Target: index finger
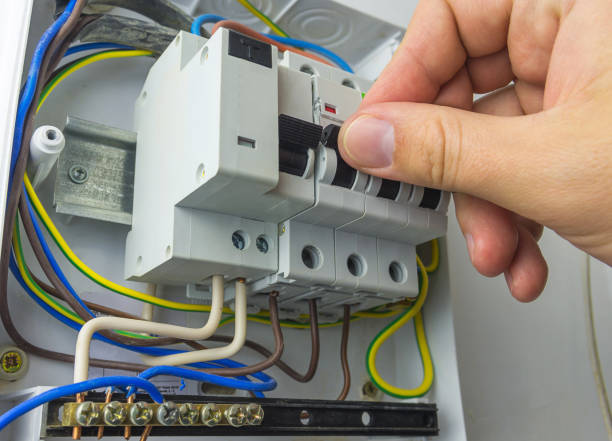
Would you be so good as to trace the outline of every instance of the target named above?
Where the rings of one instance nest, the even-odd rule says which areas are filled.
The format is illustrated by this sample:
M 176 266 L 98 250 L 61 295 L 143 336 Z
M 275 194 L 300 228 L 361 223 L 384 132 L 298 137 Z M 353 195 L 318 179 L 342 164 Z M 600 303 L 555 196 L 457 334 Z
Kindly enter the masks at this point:
M 486 56 L 498 52 L 506 47 L 509 24 L 512 7 L 512 0 L 422 0 L 418 5 L 401 44 L 393 58 L 365 97 L 363 106 L 380 102 L 403 101 L 430 103 L 434 101 L 442 85 L 449 81 L 465 64 L 468 57 L 473 58 Z

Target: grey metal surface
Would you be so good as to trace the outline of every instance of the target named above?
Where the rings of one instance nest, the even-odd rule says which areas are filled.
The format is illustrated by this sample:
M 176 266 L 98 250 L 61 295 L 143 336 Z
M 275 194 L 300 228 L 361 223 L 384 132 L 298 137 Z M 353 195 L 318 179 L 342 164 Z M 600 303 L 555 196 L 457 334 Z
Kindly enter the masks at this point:
M 54 201 L 57 213 L 108 221 L 122 224 L 131 225 L 136 141 L 135 133 L 68 116 L 64 132 L 66 145 L 59 158 L 55 186 Z M 82 182 L 74 176 L 74 170 L 85 171 L 86 179 Z

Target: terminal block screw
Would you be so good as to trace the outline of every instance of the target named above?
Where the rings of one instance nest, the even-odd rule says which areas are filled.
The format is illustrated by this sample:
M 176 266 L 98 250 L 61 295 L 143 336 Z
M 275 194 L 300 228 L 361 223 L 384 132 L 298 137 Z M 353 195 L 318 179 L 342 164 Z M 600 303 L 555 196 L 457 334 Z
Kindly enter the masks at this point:
M 78 405 L 75 415 L 77 423 L 81 426 L 91 426 L 96 424 L 100 417 L 100 412 L 98 407 L 94 403 L 90 401 L 86 401 Z
M 219 408 L 213 403 L 204 405 L 202 408 L 201 415 L 202 422 L 207 426 L 212 427 L 217 425 L 221 422 L 222 414 Z
M 105 423 L 112 426 L 117 426 L 123 423 L 127 416 L 127 411 L 125 407 L 120 402 L 116 401 L 112 401 L 104 406 L 103 413 L 103 418 Z
M 84 167 L 80 165 L 75 165 L 70 168 L 68 173 L 70 180 L 76 184 L 82 184 L 86 182 L 88 178 L 88 170 Z
M 148 403 L 144 402 L 137 402 L 131 407 L 130 412 L 130 419 L 133 425 L 142 426 L 148 424 L 151 420 L 153 416 L 153 411 L 151 407 Z
M 192 404 L 188 403 L 184 403 L 179 406 L 179 421 L 181 425 L 193 425 L 198 422 L 199 414 L 198 410 Z
M 264 417 L 264 411 L 260 405 L 253 403 L 248 404 L 246 409 L 247 421 L 249 425 L 261 425 Z
M 160 424 L 167 426 L 174 425 L 178 421 L 179 415 L 179 410 L 177 406 L 174 402 L 167 401 L 158 407 L 156 415 L 157 419 Z
M 240 427 L 245 425 L 247 417 L 245 409 L 242 405 L 234 404 L 225 410 L 225 416 L 229 424 L 234 427 Z

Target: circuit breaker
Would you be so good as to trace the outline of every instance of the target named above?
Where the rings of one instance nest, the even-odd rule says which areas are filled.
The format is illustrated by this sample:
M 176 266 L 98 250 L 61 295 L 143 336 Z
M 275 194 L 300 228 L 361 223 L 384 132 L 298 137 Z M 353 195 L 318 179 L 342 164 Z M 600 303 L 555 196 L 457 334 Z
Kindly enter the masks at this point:
M 189 284 L 187 295 L 206 300 L 211 275 L 224 273 L 228 281 L 238 277 L 247 278 L 251 308 L 266 307 L 266 297 L 257 294 L 278 291 L 282 314 L 288 318 L 307 312 L 307 299 L 318 297 L 322 316 L 335 321 L 346 303 L 358 311 L 417 295 L 418 287 L 414 246 L 445 234 L 449 193 L 370 176 L 350 167 L 338 153 L 338 128 L 358 107 L 371 83 L 352 74 L 295 53 L 285 52 L 280 58 L 276 47 L 225 28 L 209 39 L 181 32 L 153 66 L 135 106 L 137 140 L 132 227 L 126 242 L 125 274 L 128 279 L 161 283 Z

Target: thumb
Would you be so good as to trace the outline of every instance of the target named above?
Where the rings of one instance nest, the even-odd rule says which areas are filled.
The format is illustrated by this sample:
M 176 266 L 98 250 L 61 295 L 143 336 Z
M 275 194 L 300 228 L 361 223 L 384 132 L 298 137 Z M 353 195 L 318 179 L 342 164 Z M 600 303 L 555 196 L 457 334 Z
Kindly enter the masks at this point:
M 543 124 L 537 120 L 542 116 L 535 115 L 512 117 L 485 115 L 458 109 L 428 104 L 410 103 L 380 103 L 365 107 L 345 122 L 339 135 L 340 150 L 344 160 L 354 167 L 377 176 L 445 190 L 472 194 L 511 209 L 516 209 L 522 204 L 523 190 L 533 190 L 542 172 L 542 166 L 547 163 L 548 153 L 539 151 L 534 155 L 534 142 L 545 135 L 539 133 Z

